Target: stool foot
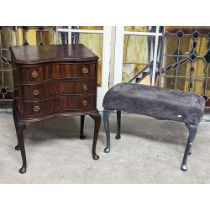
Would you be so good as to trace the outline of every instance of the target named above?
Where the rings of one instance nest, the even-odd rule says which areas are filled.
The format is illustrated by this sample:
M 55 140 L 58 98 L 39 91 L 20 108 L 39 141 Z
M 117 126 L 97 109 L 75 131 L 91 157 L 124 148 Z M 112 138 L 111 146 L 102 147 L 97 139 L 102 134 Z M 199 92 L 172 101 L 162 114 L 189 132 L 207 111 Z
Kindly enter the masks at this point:
M 181 168 L 182 171 L 187 171 L 188 169 L 187 170 L 187 165 L 182 165 Z
M 26 173 L 26 166 L 21 166 L 23 167 L 19 169 L 19 173 L 23 174 Z
M 107 146 L 104 150 L 105 153 L 109 153 L 110 152 L 110 148 L 108 147 Z
M 115 138 L 117 140 L 119 140 L 121 137 L 121 135 L 116 135 Z
M 81 141 L 82 140 L 86 139 L 86 136 L 82 135 L 83 136 L 80 136 Z

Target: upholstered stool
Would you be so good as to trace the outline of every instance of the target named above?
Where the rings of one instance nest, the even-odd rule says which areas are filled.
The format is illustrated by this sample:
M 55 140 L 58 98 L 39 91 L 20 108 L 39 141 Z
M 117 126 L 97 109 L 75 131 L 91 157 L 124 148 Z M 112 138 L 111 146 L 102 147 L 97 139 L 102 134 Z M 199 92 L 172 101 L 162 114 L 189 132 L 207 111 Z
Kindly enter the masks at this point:
M 181 167 L 183 171 L 187 171 L 187 159 L 189 154 L 191 154 L 191 147 L 197 131 L 197 127 L 203 115 L 205 105 L 205 101 L 202 96 L 185 92 L 178 90 L 167 89 L 156 87 L 137 84 L 127 83 L 121 83 L 112 87 L 106 94 L 103 101 L 103 105 L 104 109 L 103 114 L 104 126 L 106 134 L 106 141 L 107 145 L 104 151 L 107 153 L 110 152 L 110 141 L 109 120 L 109 116 L 112 111 L 117 110 L 117 132 L 116 139 L 120 139 L 121 131 L 121 111 L 140 114 L 150 116 L 159 119 L 171 120 L 185 123 L 185 124 L 189 131 L 189 135 Z

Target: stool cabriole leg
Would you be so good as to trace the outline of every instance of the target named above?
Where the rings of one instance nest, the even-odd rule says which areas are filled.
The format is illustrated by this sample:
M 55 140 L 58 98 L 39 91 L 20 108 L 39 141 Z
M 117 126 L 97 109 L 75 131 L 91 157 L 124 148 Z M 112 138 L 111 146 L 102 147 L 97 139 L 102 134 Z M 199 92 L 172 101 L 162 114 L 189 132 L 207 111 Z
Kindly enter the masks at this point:
M 104 127 L 106 135 L 106 146 L 104 150 L 105 153 L 109 153 L 110 151 L 110 136 L 109 123 L 109 119 L 110 113 L 113 111 L 111 110 L 104 109 L 103 113 L 103 117 Z
M 191 148 L 197 132 L 197 126 L 193 125 L 185 124 L 189 131 L 189 136 L 187 142 L 185 151 L 183 159 L 181 166 L 181 170 L 186 171 L 187 171 L 187 159 L 189 154 L 191 154 Z
M 117 111 L 117 134 L 115 138 L 116 139 L 120 139 L 121 137 L 121 111 Z
M 84 125 L 85 115 L 81 115 L 81 116 L 80 120 L 81 118 L 80 125 L 80 139 L 84 140 L 86 137 L 84 135 Z

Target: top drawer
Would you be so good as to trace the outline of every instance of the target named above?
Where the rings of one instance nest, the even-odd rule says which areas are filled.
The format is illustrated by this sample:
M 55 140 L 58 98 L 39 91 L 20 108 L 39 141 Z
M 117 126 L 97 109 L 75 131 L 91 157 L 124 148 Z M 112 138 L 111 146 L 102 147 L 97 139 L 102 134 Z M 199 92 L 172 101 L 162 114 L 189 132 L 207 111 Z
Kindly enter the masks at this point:
M 51 79 L 66 78 L 95 78 L 96 76 L 96 63 L 88 64 L 71 64 L 64 63 L 60 64 L 46 64 L 38 65 L 27 67 L 20 67 L 20 78 L 21 82 L 35 82 L 47 80 Z

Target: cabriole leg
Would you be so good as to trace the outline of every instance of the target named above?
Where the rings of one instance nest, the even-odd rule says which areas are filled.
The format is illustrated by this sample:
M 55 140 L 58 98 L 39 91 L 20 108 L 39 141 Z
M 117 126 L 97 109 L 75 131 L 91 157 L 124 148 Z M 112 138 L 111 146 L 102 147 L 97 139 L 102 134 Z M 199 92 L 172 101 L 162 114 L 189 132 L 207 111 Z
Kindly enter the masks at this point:
M 20 150 L 22 158 L 22 166 L 19 170 L 19 171 L 21 174 L 25 173 L 27 168 L 27 164 L 25 150 L 24 142 L 23 133 L 25 128 L 26 128 L 25 124 L 21 122 L 22 123 L 17 123 L 17 133 L 18 143 Z
M 16 130 L 16 135 L 18 135 L 17 130 L 17 116 L 15 110 L 15 106 L 13 102 L 13 110 L 12 108 L 14 122 Z M 18 141 L 16 147 L 15 145 L 15 150 L 20 150 L 19 142 Z
M 185 151 L 183 159 L 181 166 L 181 170 L 186 171 L 187 171 L 187 163 L 188 155 L 191 154 L 191 148 L 197 132 L 197 126 L 193 125 L 185 124 L 189 131 L 189 136 L 187 142 Z
M 122 138 L 121 137 L 121 111 L 117 111 L 117 134 L 115 138 L 118 139 Z
M 94 133 L 92 148 L 92 156 L 94 160 L 98 160 L 99 158 L 99 157 L 96 152 L 96 147 L 97 143 L 98 135 L 100 129 L 101 121 L 101 116 L 98 111 L 97 112 L 90 114 L 90 116 L 94 121 L 95 124 Z
M 109 153 L 110 151 L 110 136 L 109 123 L 109 119 L 110 113 L 113 111 L 111 110 L 104 109 L 103 113 L 103 117 L 104 127 L 106 135 L 106 148 L 104 150 L 105 153 Z
M 86 136 L 85 138 L 83 131 L 84 133 L 84 125 L 85 115 L 81 115 L 80 128 L 80 139 L 82 139 L 82 140 L 86 138 Z
M 13 104 L 13 117 L 15 125 L 16 131 L 18 142 L 17 146 L 15 148 L 16 150 L 20 150 L 22 158 L 22 166 L 19 170 L 19 171 L 21 174 L 25 173 L 27 168 L 27 164 L 25 150 L 24 141 L 23 132 L 26 127 L 26 124 L 24 122 L 20 121 L 20 119 L 19 114 L 15 105 L 15 101 Z

